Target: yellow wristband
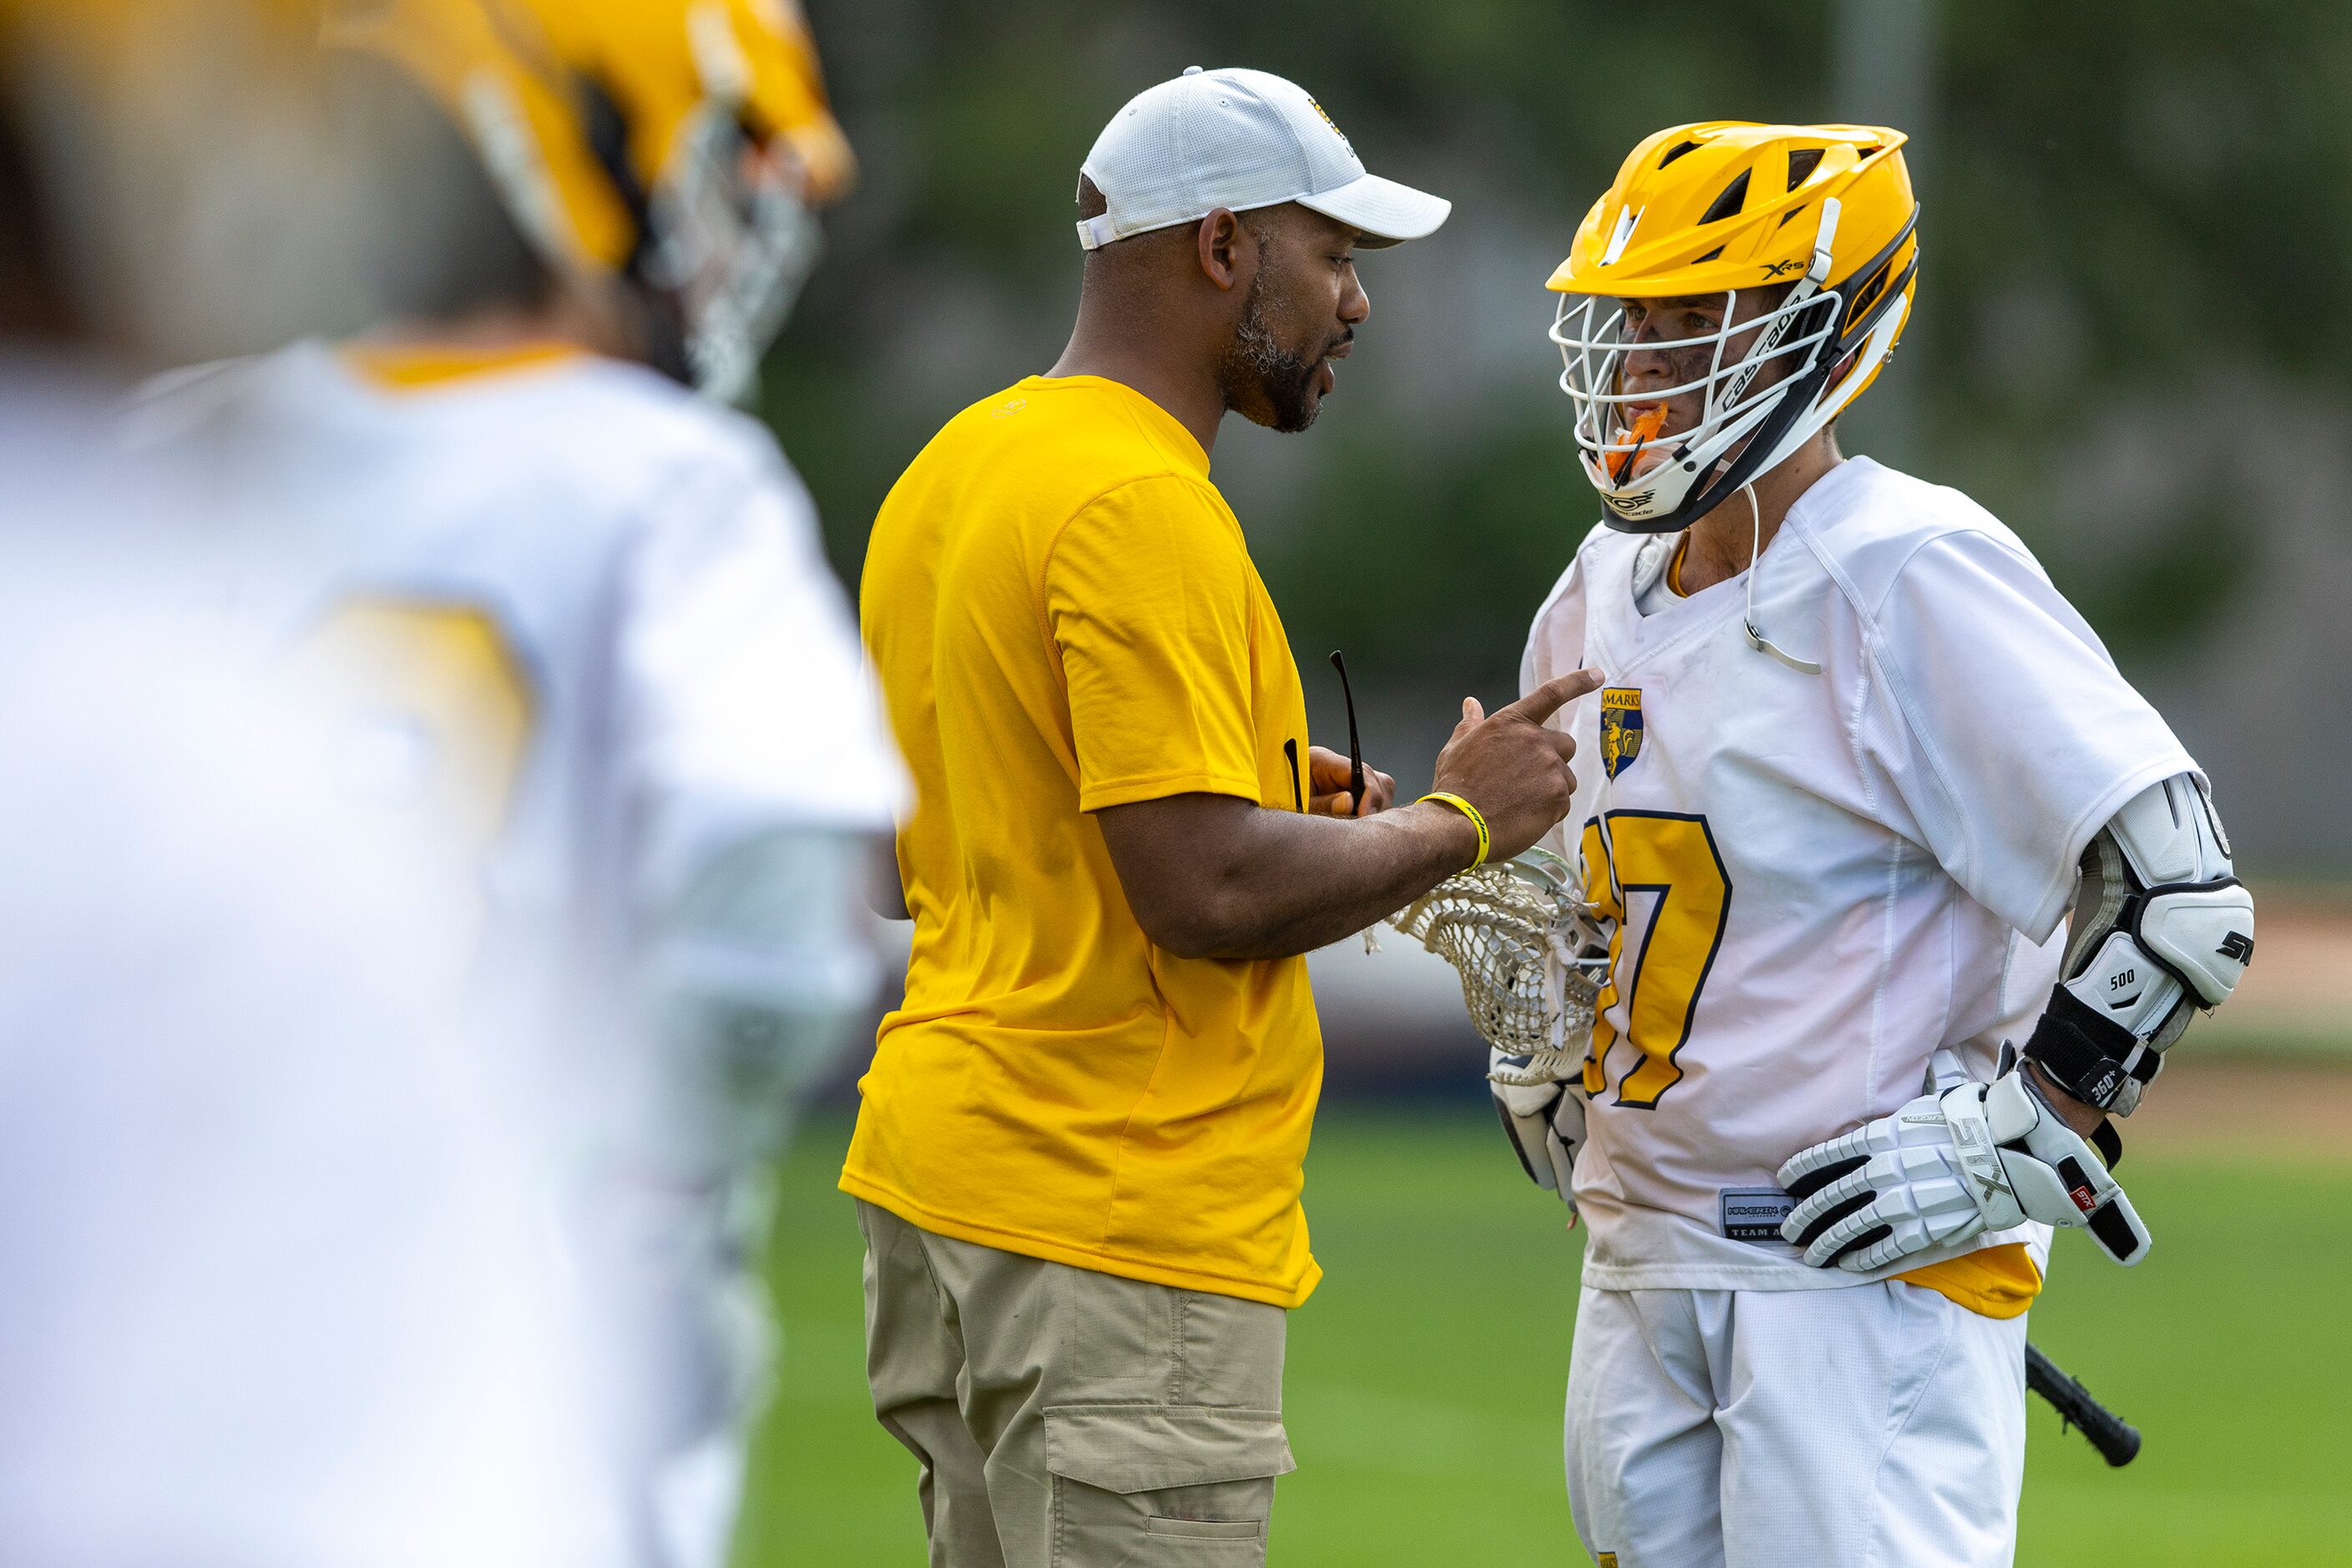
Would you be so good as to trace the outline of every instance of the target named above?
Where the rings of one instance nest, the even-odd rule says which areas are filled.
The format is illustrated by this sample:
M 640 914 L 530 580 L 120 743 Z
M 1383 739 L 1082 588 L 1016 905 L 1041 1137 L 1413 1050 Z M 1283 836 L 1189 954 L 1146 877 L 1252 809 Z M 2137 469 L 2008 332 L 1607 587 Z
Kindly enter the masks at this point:
M 1416 803 L 1433 801 L 1447 805 L 1463 814 L 1474 826 L 1477 837 L 1477 853 L 1469 868 L 1475 868 L 1487 859 L 1491 846 L 1488 826 L 1481 813 L 1465 798 L 1449 792 L 1433 792 L 1421 797 Z

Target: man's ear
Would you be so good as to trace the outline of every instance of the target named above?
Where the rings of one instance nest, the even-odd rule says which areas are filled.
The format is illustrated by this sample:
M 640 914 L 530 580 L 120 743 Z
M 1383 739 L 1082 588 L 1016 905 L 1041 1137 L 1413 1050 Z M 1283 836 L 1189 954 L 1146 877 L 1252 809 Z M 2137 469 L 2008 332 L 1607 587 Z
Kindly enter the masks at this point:
M 1260 260 L 1256 237 L 1231 209 L 1215 208 L 1200 222 L 1196 231 L 1197 258 L 1202 273 L 1221 290 L 1230 291 L 1251 277 Z

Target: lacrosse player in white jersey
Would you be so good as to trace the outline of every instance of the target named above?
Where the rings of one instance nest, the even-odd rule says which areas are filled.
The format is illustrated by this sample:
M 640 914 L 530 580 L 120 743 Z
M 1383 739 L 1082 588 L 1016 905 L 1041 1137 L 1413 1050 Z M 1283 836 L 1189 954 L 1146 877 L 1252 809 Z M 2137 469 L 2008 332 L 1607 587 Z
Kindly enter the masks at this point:
M 363 671 L 377 686 L 355 721 L 352 773 L 377 798 L 435 805 L 468 821 L 478 847 L 480 904 L 450 916 L 478 927 L 483 979 L 520 1034 L 543 1042 L 533 1072 L 564 1108 L 573 1156 L 569 1237 L 634 1376 L 608 1403 L 645 1562 L 703 1568 L 724 1559 L 740 1483 L 743 1430 L 763 1372 L 767 1309 L 745 1253 L 764 1239 L 759 1193 L 794 1104 L 834 1058 L 877 979 L 862 896 L 868 838 L 889 828 L 902 782 L 865 679 L 847 604 L 824 562 L 811 502 L 766 430 L 722 404 L 744 390 L 813 254 L 810 212 L 851 174 L 805 30 L 775 0 L 357 0 L 330 7 L 325 37 L 350 133 L 351 203 L 380 324 L 361 339 L 198 372 L 156 395 L 143 420 L 202 442 L 260 562 L 238 608 L 266 640 Z
M 1643 1568 L 1739 1564 L 1998 1564 L 2011 1561 L 2022 1465 L 2024 1315 L 2042 1279 L 2051 1226 L 2082 1226 L 2118 1263 L 2137 1263 L 2150 1238 L 2116 1180 L 2112 1117 L 2128 1115 L 2191 1016 L 2227 999 L 2252 950 L 2252 916 L 2201 772 L 2012 532 L 1962 495 L 1839 452 L 1833 422 L 1881 370 L 1905 328 L 1917 279 L 1916 207 L 1895 130 L 1710 122 L 1660 132 L 1633 151 L 1550 282 L 1582 464 L 1607 509 L 1534 621 L 1522 686 L 1590 665 L 1606 672 L 1604 689 L 1561 714 L 1589 758 L 1561 835 L 1610 945 L 1590 1038 L 1492 1062 L 1497 1100 L 1526 1166 L 1589 1227 L 1568 1392 L 1565 1458 L 1577 1529 L 1600 1563 Z
M 313 37 L 272 0 L 5 0 L 0 11 L 0 1561 L 56 1568 L 614 1568 L 621 1531 L 583 1420 L 594 1373 L 564 1262 L 545 1242 L 546 1142 L 539 1104 L 505 1092 L 449 951 L 438 824 L 387 820 L 320 766 L 338 694 L 232 648 L 208 597 L 215 558 L 181 473 L 125 458 L 114 426 L 124 366 L 161 359 L 208 321 L 223 254 L 187 243 L 171 219 L 200 190 L 213 212 L 273 212 L 308 189 L 278 143 Z M 284 225 L 247 236 L 287 265 L 307 255 Z

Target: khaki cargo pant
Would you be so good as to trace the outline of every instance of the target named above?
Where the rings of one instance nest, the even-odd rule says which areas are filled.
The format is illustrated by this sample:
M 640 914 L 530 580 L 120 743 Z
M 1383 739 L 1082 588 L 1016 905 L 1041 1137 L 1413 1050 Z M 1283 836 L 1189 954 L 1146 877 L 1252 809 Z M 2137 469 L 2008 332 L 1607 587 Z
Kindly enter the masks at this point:
M 940 1237 L 861 1200 L 869 1383 L 878 1420 L 917 1457 L 931 1568 L 1256 1568 L 1263 1563 L 1276 1477 L 1295 1469 L 1278 1408 L 1286 1314 L 1278 1307 L 1120 1279 Z

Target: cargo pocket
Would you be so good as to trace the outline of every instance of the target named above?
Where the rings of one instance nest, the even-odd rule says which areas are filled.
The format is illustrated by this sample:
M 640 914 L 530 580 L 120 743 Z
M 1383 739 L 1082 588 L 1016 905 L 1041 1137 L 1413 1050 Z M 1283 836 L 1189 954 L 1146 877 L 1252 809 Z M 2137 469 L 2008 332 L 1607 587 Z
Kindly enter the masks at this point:
M 1045 1411 L 1047 1468 L 1053 1476 L 1053 1568 L 1256 1568 L 1263 1563 L 1276 1477 L 1296 1469 L 1278 1412 L 1225 1407 L 1137 1405 L 1055 1406 Z

